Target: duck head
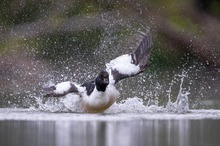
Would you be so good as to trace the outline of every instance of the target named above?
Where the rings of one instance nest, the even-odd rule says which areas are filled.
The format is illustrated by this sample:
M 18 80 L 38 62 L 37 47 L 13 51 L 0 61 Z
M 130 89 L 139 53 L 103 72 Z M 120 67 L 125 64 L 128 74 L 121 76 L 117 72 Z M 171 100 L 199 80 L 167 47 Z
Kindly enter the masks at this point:
M 97 90 L 100 91 L 104 92 L 105 91 L 107 86 L 108 86 L 109 82 L 109 75 L 107 71 L 101 71 L 97 77 L 96 78 L 95 82 Z

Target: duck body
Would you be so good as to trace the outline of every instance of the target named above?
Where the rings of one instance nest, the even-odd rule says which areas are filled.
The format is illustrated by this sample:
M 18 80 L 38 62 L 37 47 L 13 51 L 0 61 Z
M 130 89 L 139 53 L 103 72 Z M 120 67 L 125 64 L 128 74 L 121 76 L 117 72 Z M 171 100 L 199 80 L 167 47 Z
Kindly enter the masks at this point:
M 114 85 L 109 83 L 109 73 L 106 71 L 101 71 L 94 81 L 88 83 L 84 83 L 82 86 L 81 84 L 82 92 L 78 88 L 78 92 L 82 98 L 82 107 L 83 107 L 85 112 L 103 112 L 111 106 L 116 100 L 119 96 L 119 92 L 116 89 Z
M 101 71 L 99 75 L 96 77 L 95 81 L 87 82 L 81 85 L 79 85 L 73 82 L 68 81 L 66 82 L 62 82 L 58 84 L 55 86 L 47 87 L 49 88 L 44 88 L 44 90 L 46 94 L 43 96 L 48 97 L 60 97 L 64 96 L 69 93 L 75 93 L 79 98 L 81 102 L 82 107 L 84 111 L 84 112 L 95 113 L 99 113 L 103 112 L 111 106 L 116 100 L 119 96 L 119 92 L 116 89 L 114 85 L 109 83 L 109 75 L 107 71 Z
M 113 85 L 108 85 L 106 88 L 105 92 L 101 91 L 98 91 L 96 87 L 95 86 L 93 91 L 89 96 L 86 91 L 79 95 L 82 97 L 82 107 L 83 107 L 85 112 L 103 112 L 107 109 L 114 103 L 115 103 L 116 99 L 119 98 L 119 93 Z

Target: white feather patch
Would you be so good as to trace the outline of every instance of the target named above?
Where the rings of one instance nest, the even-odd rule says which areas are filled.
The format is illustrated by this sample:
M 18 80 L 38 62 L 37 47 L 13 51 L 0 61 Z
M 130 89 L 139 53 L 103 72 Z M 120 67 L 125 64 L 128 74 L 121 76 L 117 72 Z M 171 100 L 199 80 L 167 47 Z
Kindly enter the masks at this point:
M 110 61 L 111 62 L 106 64 L 107 70 L 111 69 L 113 70 L 117 70 L 119 73 L 129 75 L 135 74 L 140 71 L 140 67 L 138 65 L 132 64 L 132 60 L 131 55 L 127 54 L 120 56 L 115 59 Z
M 65 81 L 67 82 L 62 82 L 58 84 L 54 87 L 56 87 L 56 91 L 55 89 L 54 93 L 59 94 L 63 94 L 68 91 L 71 87 L 71 82 L 69 81 Z

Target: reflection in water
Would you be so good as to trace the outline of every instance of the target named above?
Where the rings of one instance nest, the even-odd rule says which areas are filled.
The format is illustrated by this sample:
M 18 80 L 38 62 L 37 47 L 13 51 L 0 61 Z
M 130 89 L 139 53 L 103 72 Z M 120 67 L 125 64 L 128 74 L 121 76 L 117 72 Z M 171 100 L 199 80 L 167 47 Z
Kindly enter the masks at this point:
M 69 146 L 98 146 L 96 145 L 105 146 L 103 145 L 112 146 L 140 146 L 144 145 L 155 146 L 197 146 L 195 145 L 204 146 L 217 146 L 220 142 L 219 136 L 220 132 L 220 127 L 219 120 L 194 120 L 184 119 L 180 120 L 136 120 L 114 121 L 72 121 L 66 120 L 62 121 L 0 121 L 0 146 L 14 146 L 12 145 L 20 146 Z

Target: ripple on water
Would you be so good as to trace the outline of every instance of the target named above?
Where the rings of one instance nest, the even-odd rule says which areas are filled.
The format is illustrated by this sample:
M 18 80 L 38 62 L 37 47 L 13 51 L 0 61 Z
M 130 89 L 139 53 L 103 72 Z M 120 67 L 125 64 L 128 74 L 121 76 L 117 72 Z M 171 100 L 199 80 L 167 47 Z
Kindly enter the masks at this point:
M 27 109 L 5 108 L 0 109 L 0 120 L 17 120 L 40 121 L 93 121 L 115 121 L 138 120 L 151 120 L 156 119 L 160 120 L 183 119 L 220 119 L 220 110 L 190 110 L 186 113 L 179 113 L 167 110 L 166 108 L 154 106 L 145 107 L 142 105 L 139 107 L 135 107 L 135 109 L 132 109 L 132 106 L 119 105 L 115 105 L 105 113 L 100 114 L 94 114 L 70 112 L 57 112 L 55 113 L 51 112 L 41 111 L 31 108 Z M 130 109 L 125 110 L 125 107 Z

